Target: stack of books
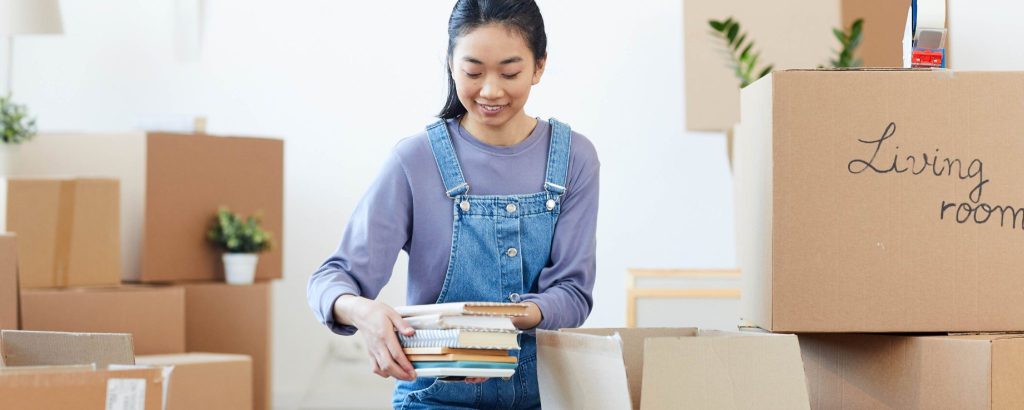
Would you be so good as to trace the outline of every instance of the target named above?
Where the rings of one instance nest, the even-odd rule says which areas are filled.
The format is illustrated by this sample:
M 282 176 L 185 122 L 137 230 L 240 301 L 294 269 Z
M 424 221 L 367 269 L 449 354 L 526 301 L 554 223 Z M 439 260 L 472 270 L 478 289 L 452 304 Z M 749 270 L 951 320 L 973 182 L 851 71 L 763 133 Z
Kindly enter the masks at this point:
M 512 377 L 517 365 L 517 357 L 510 355 L 511 351 L 519 349 L 518 336 L 520 332 L 513 326 L 512 317 L 526 316 L 526 305 L 522 304 L 487 302 L 460 302 L 426 305 L 401 306 L 395 309 L 416 330 L 413 336 L 398 335 L 405 354 L 421 377 Z

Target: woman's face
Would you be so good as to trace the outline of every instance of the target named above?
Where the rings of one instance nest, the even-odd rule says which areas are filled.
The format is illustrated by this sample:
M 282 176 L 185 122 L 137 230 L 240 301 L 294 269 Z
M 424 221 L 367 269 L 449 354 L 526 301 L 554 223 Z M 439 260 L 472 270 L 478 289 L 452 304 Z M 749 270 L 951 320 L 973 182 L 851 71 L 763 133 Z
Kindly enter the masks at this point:
M 525 115 L 524 109 L 531 87 L 539 82 L 543 71 L 544 61 L 536 62 L 524 39 L 519 33 L 500 24 L 489 24 L 477 28 L 461 36 L 456 43 L 449 64 L 459 100 L 467 110 L 465 121 L 471 121 L 483 126 L 500 128 L 519 115 Z

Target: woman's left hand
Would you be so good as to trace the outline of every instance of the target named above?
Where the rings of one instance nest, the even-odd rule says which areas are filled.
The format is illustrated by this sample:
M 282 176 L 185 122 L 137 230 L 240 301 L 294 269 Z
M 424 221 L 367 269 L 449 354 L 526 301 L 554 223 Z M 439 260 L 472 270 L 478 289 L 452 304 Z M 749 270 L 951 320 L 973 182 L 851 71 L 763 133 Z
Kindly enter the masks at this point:
M 524 330 L 532 329 L 539 325 L 542 319 L 542 312 L 536 304 L 532 302 L 524 302 L 527 307 L 527 315 L 525 316 L 513 317 L 513 322 L 517 329 Z

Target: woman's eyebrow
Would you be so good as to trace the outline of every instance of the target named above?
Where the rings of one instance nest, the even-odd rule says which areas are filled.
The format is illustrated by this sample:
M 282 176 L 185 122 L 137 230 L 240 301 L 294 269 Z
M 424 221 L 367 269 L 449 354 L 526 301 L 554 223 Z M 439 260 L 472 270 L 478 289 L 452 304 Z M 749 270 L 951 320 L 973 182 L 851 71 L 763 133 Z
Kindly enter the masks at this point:
M 501 61 L 500 64 L 503 65 L 520 62 L 523 61 L 523 57 L 516 56 L 515 57 L 511 57 Z M 478 64 L 482 65 L 484 63 L 477 59 L 470 56 L 465 56 L 461 60 L 474 64 Z

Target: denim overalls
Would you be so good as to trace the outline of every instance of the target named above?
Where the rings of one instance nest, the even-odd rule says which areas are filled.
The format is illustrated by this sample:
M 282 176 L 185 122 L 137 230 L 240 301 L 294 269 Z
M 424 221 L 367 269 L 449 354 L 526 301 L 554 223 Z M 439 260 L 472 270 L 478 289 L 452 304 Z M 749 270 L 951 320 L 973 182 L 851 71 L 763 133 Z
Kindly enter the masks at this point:
M 548 265 L 553 234 L 565 188 L 571 135 L 569 126 L 551 118 L 551 134 L 544 189 L 536 194 L 469 196 L 469 187 L 463 175 L 444 120 L 427 127 L 429 141 L 446 189 L 445 195 L 452 199 L 454 220 L 451 255 L 443 286 L 436 303 L 471 301 L 520 302 L 520 293 L 537 293 L 539 272 Z M 447 382 L 431 378 L 419 378 L 412 382 L 398 381 L 393 397 L 393 406 L 398 409 L 517 409 L 540 408 L 536 371 L 536 340 L 533 334 L 523 333 L 520 337 L 519 363 L 514 375 L 511 379 L 492 378 L 483 383 Z

